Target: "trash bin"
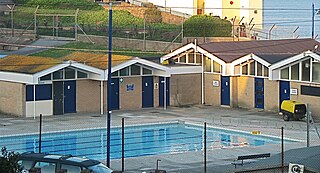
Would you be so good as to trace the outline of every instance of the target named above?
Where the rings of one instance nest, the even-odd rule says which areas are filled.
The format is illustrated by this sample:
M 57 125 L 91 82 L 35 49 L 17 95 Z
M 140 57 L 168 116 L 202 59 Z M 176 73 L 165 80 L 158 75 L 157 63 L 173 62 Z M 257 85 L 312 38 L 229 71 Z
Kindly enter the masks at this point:
M 299 120 L 305 117 L 307 112 L 306 105 L 303 103 L 292 100 L 284 100 L 281 104 L 281 112 L 285 121 L 288 121 L 292 119 L 295 120 Z

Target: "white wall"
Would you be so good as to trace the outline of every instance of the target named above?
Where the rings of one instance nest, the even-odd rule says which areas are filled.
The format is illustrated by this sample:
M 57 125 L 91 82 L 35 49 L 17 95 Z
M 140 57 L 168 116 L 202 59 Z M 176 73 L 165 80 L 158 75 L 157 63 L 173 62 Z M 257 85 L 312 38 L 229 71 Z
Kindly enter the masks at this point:
M 244 23 L 245 23 L 245 24 L 250 22 L 251 18 L 250 20 L 250 15 L 249 11 L 250 12 L 247 8 L 249 8 L 250 7 L 249 0 L 241 0 L 240 5 L 241 10 L 240 11 L 240 19 L 239 19 L 240 21 L 242 17 L 244 17 L 243 21 L 239 24 Z
M 177 8 L 171 8 L 172 10 L 177 11 L 182 13 L 186 13 L 192 15 L 193 15 L 193 0 L 147 0 L 147 1 L 152 3 L 156 5 L 165 7 L 165 3 L 166 5 L 166 7 L 179 7 Z M 169 11 L 169 8 L 168 9 Z
M 205 14 L 210 14 L 211 12 L 213 16 L 220 16 L 221 19 L 222 17 L 222 0 L 205 0 Z
M 53 101 L 51 100 L 45 100 L 43 101 L 36 101 L 35 105 L 36 107 L 36 116 L 39 116 L 40 114 L 45 115 L 53 115 Z M 34 117 L 34 102 L 32 101 L 27 101 L 26 104 L 26 117 Z

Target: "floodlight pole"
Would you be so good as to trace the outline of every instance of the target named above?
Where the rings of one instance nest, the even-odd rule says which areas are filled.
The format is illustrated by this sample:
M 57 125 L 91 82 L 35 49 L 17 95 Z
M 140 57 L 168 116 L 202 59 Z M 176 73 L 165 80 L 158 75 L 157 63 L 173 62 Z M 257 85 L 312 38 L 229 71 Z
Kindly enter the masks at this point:
M 316 4 L 312 3 L 312 39 L 314 39 L 314 34 L 315 20 L 314 22 L 315 16 L 315 5 Z
M 109 168 L 110 166 L 110 132 L 111 114 L 111 77 L 111 73 L 112 55 L 112 3 L 110 3 L 109 14 L 109 31 L 108 40 L 109 38 L 108 44 L 109 42 L 108 49 L 108 70 L 107 89 L 107 159 L 106 163 Z

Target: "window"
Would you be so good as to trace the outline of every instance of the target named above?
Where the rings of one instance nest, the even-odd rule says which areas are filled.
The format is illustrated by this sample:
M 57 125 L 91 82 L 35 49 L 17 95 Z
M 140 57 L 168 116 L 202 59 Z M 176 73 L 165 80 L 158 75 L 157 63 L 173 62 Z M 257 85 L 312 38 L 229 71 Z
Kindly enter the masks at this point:
M 56 169 L 56 165 L 55 163 L 43 162 L 37 162 L 34 167 L 37 168 L 41 168 L 41 172 L 44 173 L 54 173 Z
M 50 74 L 40 77 L 40 81 L 52 80 L 51 79 L 51 74 Z
M 52 100 L 52 85 L 50 84 L 46 84 L 42 85 L 36 85 L 36 92 L 35 97 L 36 95 L 36 101 L 41 100 Z
M 211 72 L 211 59 L 208 57 L 206 57 L 205 60 L 205 71 L 207 72 Z
M 79 79 L 84 78 L 88 78 L 88 74 L 80 71 L 77 71 L 77 78 L 81 78 Z
M 132 65 L 131 68 L 131 75 L 140 75 L 141 74 L 140 70 L 140 66 L 136 65 Z
M 196 54 L 192 53 L 189 53 L 188 56 L 188 63 L 194 63 L 195 62 L 194 59 L 194 55 Z
M 81 168 L 79 166 L 67 165 L 62 164 L 61 167 L 61 169 L 66 169 L 67 171 L 67 173 L 77 173 L 81 172 Z
M 145 75 L 152 74 L 152 70 L 151 70 L 144 68 L 143 69 L 143 75 Z
M 129 76 L 129 67 L 128 67 L 121 69 L 120 72 L 120 76 Z
M 202 55 L 200 54 L 196 54 L 196 63 L 200 64 L 202 61 Z
M 250 62 L 250 75 L 255 75 L 255 62 L 253 61 L 254 62 Z
M 120 71 L 115 71 L 117 72 L 113 72 L 111 75 L 111 76 L 116 77 L 120 74 L 117 73 Z
M 298 64 L 292 65 L 291 68 L 291 80 L 299 80 L 299 62 Z
M 302 64 L 302 81 L 310 81 L 310 59 L 303 61 Z
M 281 72 L 281 79 L 289 79 L 289 67 L 282 69 Z
M 257 76 L 262 76 L 262 64 L 258 62 L 257 63 Z
M 221 68 L 220 64 L 215 61 L 213 61 L 213 72 L 220 73 L 221 72 Z
M 26 101 L 33 101 L 34 99 L 34 86 L 32 85 L 27 85 L 26 88 Z
M 34 161 L 25 160 L 22 160 L 18 161 L 18 164 L 22 166 L 23 170 L 30 170 L 28 169 L 32 168 Z
M 248 64 L 244 65 L 242 67 L 242 75 L 248 75 Z
M 268 77 L 269 73 L 268 67 L 264 66 L 264 76 L 267 77 Z
M 53 73 L 53 80 L 63 79 L 63 69 L 60 70 Z
M 75 70 L 70 68 L 65 68 L 65 79 L 75 79 Z
M 317 82 L 320 83 L 320 63 L 318 62 L 313 62 L 312 66 L 313 64 L 312 80 L 313 82 Z
M 182 63 L 186 63 L 186 55 L 181 56 L 179 59 L 181 60 L 178 62 Z

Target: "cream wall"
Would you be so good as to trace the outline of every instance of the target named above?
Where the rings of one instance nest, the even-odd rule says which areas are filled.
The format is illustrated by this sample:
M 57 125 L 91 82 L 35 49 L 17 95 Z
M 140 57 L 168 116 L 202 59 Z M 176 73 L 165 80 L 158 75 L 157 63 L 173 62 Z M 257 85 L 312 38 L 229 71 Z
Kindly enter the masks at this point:
M 138 77 L 125 77 L 123 78 L 123 82 L 119 84 L 120 96 L 120 109 L 122 110 L 141 109 L 142 107 L 142 77 L 140 76 Z M 131 85 L 132 83 L 134 86 L 134 90 L 132 91 L 127 91 L 127 85 Z
M 0 81 L 0 113 L 10 114 L 22 117 L 26 115 L 26 106 L 25 102 L 26 98 L 25 85 L 23 84 L 10 82 Z
M 245 76 L 241 76 L 237 78 L 238 82 L 237 84 L 238 96 L 238 106 L 242 108 L 254 108 L 254 98 L 255 100 L 254 93 L 254 77 Z
M 194 104 L 201 104 L 201 73 L 199 74 L 188 74 L 176 75 L 172 75 L 170 81 L 170 105 L 175 106 L 187 105 Z
M 277 112 L 279 111 L 279 89 L 279 81 L 273 81 L 266 79 L 264 81 L 264 108 L 266 111 Z
M 309 104 L 310 111 L 312 112 L 312 116 L 318 118 L 319 120 L 320 116 L 320 97 L 314 96 L 305 95 L 301 95 L 301 85 L 310 86 L 319 87 L 319 91 L 320 89 L 320 84 L 311 84 L 296 82 L 290 82 L 290 88 L 293 89 L 298 89 L 298 95 L 290 95 L 290 99 L 293 100 L 294 100 L 308 104 Z
M 221 104 L 221 78 L 219 74 L 215 74 L 205 73 L 205 77 L 204 81 L 205 85 L 204 89 L 205 93 L 205 104 L 213 105 L 216 106 L 220 106 Z M 213 81 L 217 81 L 219 82 L 219 86 L 213 86 Z
M 42 101 L 37 101 L 36 100 L 35 105 L 33 101 L 30 101 L 26 102 L 26 117 L 32 117 L 37 116 L 37 118 L 41 114 L 45 116 L 48 115 L 53 115 L 53 101 L 51 100 L 44 100 Z M 36 114 L 34 116 L 34 107 L 35 109 Z
M 76 83 L 76 108 L 77 112 L 89 112 L 100 113 L 100 102 L 101 98 L 100 85 L 100 81 L 88 80 L 77 80 Z

